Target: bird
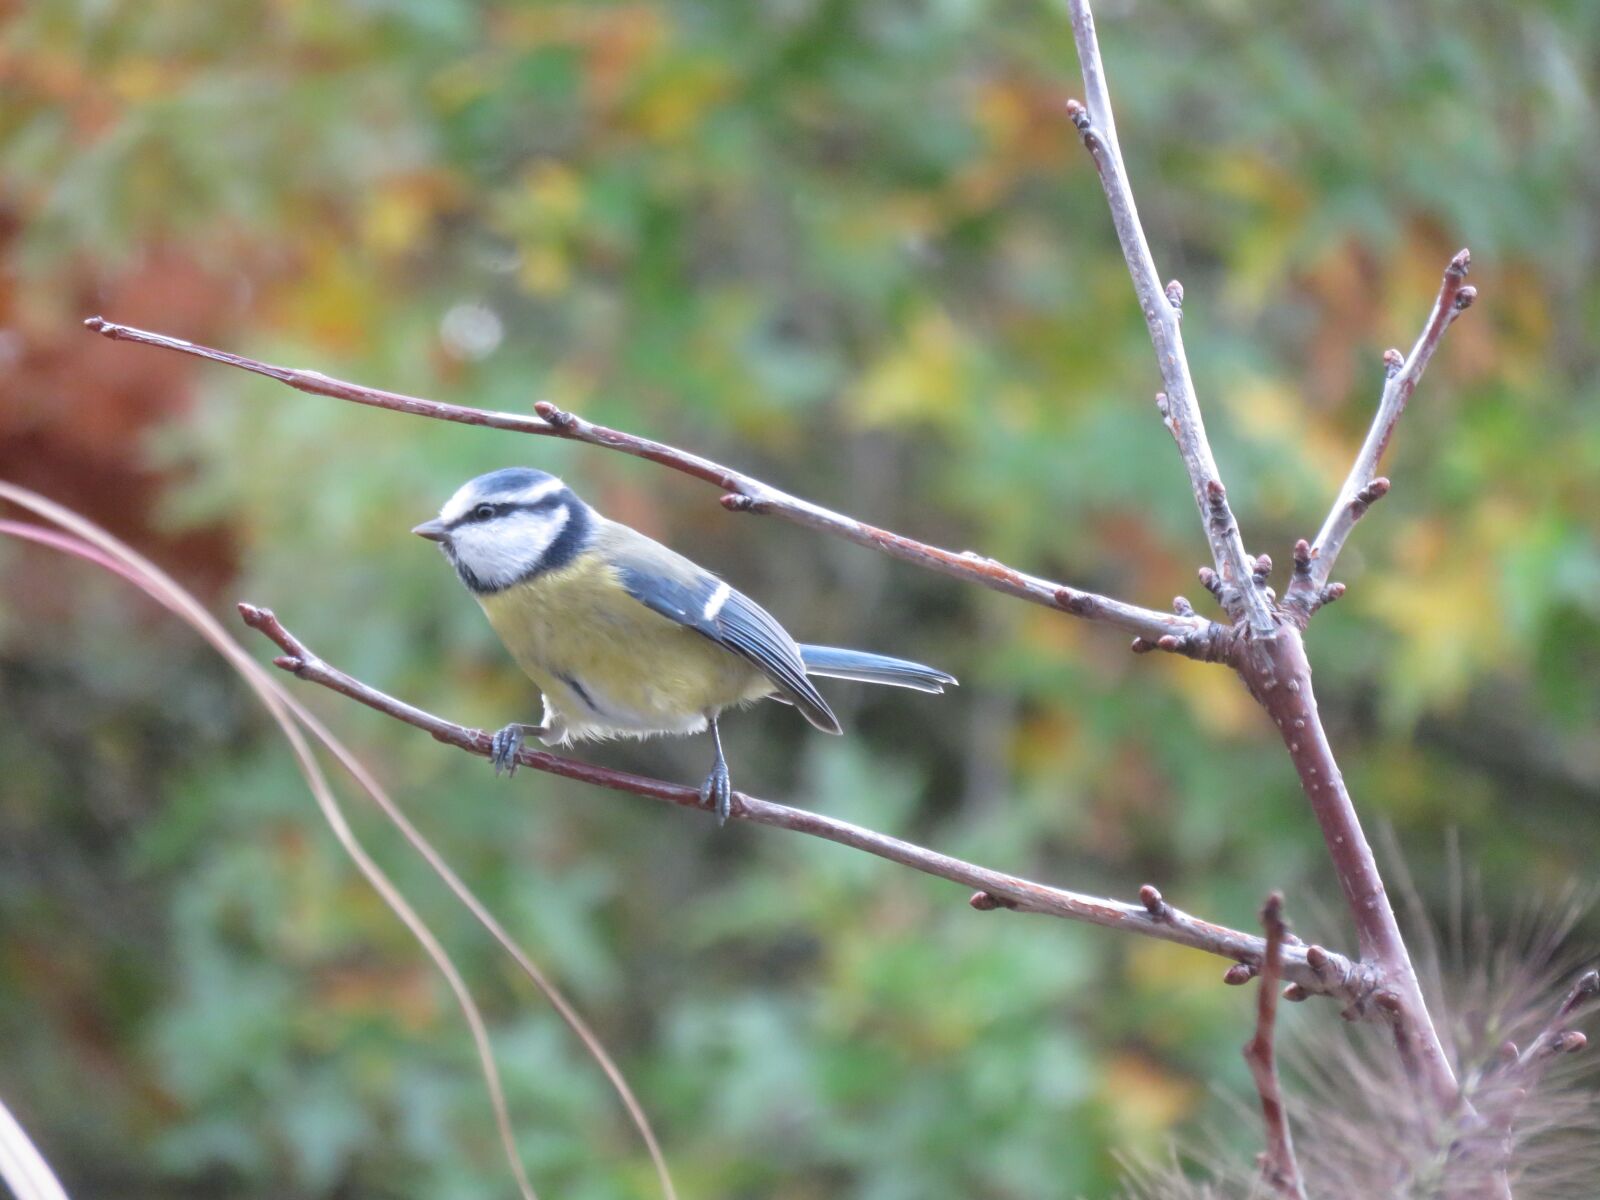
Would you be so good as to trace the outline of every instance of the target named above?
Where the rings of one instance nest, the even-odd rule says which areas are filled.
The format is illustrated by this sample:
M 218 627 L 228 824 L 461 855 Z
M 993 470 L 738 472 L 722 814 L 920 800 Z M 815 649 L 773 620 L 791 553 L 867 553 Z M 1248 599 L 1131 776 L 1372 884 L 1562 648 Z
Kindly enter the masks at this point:
M 493 735 L 490 758 L 496 773 L 514 774 L 523 741 L 531 736 L 552 747 L 587 739 L 695 734 L 709 730 L 715 758 L 698 796 L 723 825 L 731 814 L 732 786 L 718 721 L 723 711 L 768 697 L 791 705 L 816 729 L 839 735 L 843 728 L 811 677 L 829 677 L 937 693 L 958 683 L 953 675 L 919 663 L 857 650 L 798 644 L 767 610 L 705 568 L 625 524 L 604 518 L 554 475 L 533 468 L 508 467 L 468 480 L 444 503 L 437 517 L 416 526 L 411 532 L 437 543 L 515 661 L 543 694 L 540 724 L 510 723 Z

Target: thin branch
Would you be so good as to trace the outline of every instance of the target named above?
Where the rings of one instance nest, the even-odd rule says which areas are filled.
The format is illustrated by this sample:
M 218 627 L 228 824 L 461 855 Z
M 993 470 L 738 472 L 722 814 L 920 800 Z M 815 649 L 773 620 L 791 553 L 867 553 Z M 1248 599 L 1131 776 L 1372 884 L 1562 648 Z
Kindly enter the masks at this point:
M 1253 560 L 1247 553 L 1209 444 L 1196 397 L 1180 327 L 1182 288 L 1176 281 L 1164 289 L 1141 224 L 1117 138 L 1104 69 L 1088 0 L 1069 0 L 1071 19 L 1084 82 L 1087 106 L 1069 100 L 1068 111 L 1093 160 L 1107 198 L 1113 222 L 1156 353 L 1163 384 L 1162 413 L 1177 442 L 1186 467 L 1221 584 L 1220 597 L 1231 618 L 1245 620 L 1256 635 L 1269 635 L 1276 624 L 1265 590 L 1253 580 Z
M 1266 945 L 1258 990 L 1257 1024 L 1253 1038 L 1245 1045 L 1243 1053 L 1252 1075 L 1261 1102 L 1268 1146 L 1260 1161 L 1263 1180 L 1279 1194 L 1292 1200 L 1307 1200 L 1295 1153 L 1275 1062 L 1274 1042 L 1276 1015 L 1284 943 L 1288 933 L 1282 914 L 1283 896 L 1275 891 L 1267 900 L 1261 913 Z
M 1312 545 L 1304 572 L 1297 572 L 1286 599 L 1297 601 L 1297 606 L 1313 610 L 1349 534 L 1371 503 L 1390 490 L 1388 480 L 1377 477 L 1378 466 L 1409 400 L 1448 327 L 1476 300 L 1476 288 L 1463 285 L 1471 263 L 1470 250 L 1462 249 L 1446 268 L 1431 314 L 1409 355 L 1402 359 L 1395 349 L 1385 354 L 1386 378 L 1375 418 L 1335 502 Z
M 730 816 L 835 842 L 976 890 L 969 903 L 978 910 L 1006 909 L 1047 915 L 1117 929 L 1193 948 L 1259 971 L 1266 952 L 1265 939 L 1198 919 L 1167 904 L 1153 888 L 1147 888 L 1137 905 L 1056 888 L 983 867 L 827 816 L 735 793 Z M 323 661 L 282 625 L 270 610 L 241 603 L 241 617 L 285 652 L 274 661 L 279 668 L 426 732 L 438 740 L 484 758 L 490 755 L 491 734 L 446 721 L 375 689 Z M 610 769 L 523 746 L 517 759 L 521 765 L 581 782 L 689 808 L 704 807 L 697 788 Z M 1374 986 L 1370 973 L 1343 956 L 1294 943 L 1283 946 L 1282 975 L 1312 993 L 1330 996 L 1357 1007 Z
M 736 470 L 665 444 L 592 423 L 545 402 L 536 403 L 537 418 L 449 404 L 350 383 L 313 371 L 281 367 L 166 335 L 113 323 L 96 316 L 87 319 L 84 325 L 106 337 L 190 355 L 271 378 L 300 391 L 407 414 L 506 431 L 578 441 L 648 460 L 710 483 L 725 491 L 722 502 L 729 511 L 770 514 L 809 528 L 829 533 L 910 563 L 1132 633 L 1151 646 L 1210 662 L 1225 659 L 1231 644 L 1225 628 L 1200 617 L 1159 612 L 1027 574 L 972 552 L 955 552 L 910 539 L 803 500 Z
M 1513 1200 L 1510 1175 L 1517 1143 L 1517 1125 L 1522 1108 L 1537 1086 L 1547 1066 L 1559 1055 L 1582 1052 L 1588 1044 L 1586 1036 L 1580 1031 L 1568 1028 L 1569 1020 L 1600 997 L 1600 971 L 1591 968 L 1579 976 L 1554 1014 L 1524 1051 L 1508 1040 L 1501 1048 L 1501 1062 L 1489 1077 L 1508 1091 L 1508 1102 L 1496 1121 L 1501 1133 L 1495 1153 L 1493 1200 Z
M 1573 985 L 1551 1019 L 1526 1049 L 1517 1054 L 1512 1065 L 1514 1071 L 1527 1071 L 1534 1065 L 1563 1053 L 1573 1053 L 1583 1050 L 1587 1044 L 1587 1039 L 1583 1032 L 1567 1029 L 1568 1021 L 1574 1014 L 1600 997 L 1600 971 L 1592 969 L 1583 973 Z

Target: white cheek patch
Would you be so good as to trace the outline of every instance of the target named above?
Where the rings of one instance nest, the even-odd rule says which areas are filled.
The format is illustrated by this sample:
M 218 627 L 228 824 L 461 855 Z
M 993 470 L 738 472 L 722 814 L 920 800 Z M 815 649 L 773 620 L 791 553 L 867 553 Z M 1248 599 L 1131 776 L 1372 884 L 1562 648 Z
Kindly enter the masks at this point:
M 452 534 L 454 556 L 485 588 L 494 589 L 505 587 L 536 571 L 570 519 L 570 513 L 564 506 L 549 512 L 514 512 L 486 522 L 463 525 Z

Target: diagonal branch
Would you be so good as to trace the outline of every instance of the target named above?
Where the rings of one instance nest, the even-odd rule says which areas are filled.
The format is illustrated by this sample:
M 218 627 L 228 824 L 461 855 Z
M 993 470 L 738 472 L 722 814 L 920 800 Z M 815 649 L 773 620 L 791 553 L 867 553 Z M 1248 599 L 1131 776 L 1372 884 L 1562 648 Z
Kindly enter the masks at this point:
M 1072 25 L 1084 81 L 1087 106 L 1069 100 L 1068 111 L 1091 156 L 1106 195 L 1114 225 L 1156 353 L 1164 388 L 1161 411 L 1176 439 L 1186 467 L 1221 584 L 1220 597 L 1231 618 L 1244 618 L 1256 635 L 1270 635 L 1276 623 L 1264 588 L 1253 579 L 1254 560 L 1248 556 L 1211 451 L 1195 393 L 1180 328 L 1182 289 L 1175 281 L 1164 290 L 1143 230 L 1117 140 L 1107 84 L 1088 0 L 1070 0 Z
M 984 867 L 827 816 L 735 793 L 730 817 L 823 838 L 976 890 L 970 902 L 978 910 L 1006 909 L 1048 915 L 1125 931 L 1193 948 L 1242 964 L 1228 982 L 1244 982 L 1264 966 L 1267 947 L 1265 939 L 1194 917 L 1169 905 L 1153 887 L 1143 888 L 1139 905 L 1054 888 Z M 491 734 L 446 721 L 377 690 L 321 660 L 278 621 L 272 611 L 241 603 L 241 617 L 285 652 L 274 661 L 280 668 L 426 732 L 438 740 L 484 758 L 490 755 Z M 1374 982 L 1368 970 L 1342 956 L 1296 942 L 1283 945 L 1281 975 L 1311 993 L 1335 997 L 1355 1011 L 1361 1010 Z M 520 764 L 555 775 L 688 808 L 704 807 L 697 788 L 627 773 L 524 747 L 517 758 Z
M 1385 354 L 1386 378 L 1375 418 L 1340 491 L 1307 555 L 1297 553 L 1296 572 L 1285 599 L 1308 614 L 1326 600 L 1321 594 L 1347 538 L 1368 507 L 1390 489 L 1388 480 L 1376 476 L 1377 468 L 1409 400 L 1446 330 L 1476 300 L 1476 288 L 1463 285 L 1471 263 L 1471 253 L 1465 248 L 1454 256 L 1446 270 L 1430 316 L 1409 355 L 1403 359 L 1394 349 Z
M 893 533 L 798 498 L 741 472 L 668 445 L 589 422 L 544 401 L 535 405 L 537 418 L 450 404 L 350 383 L 313 371 L 283 367 L 184 340 L 91 317 L 84 324 L 107 338 L 169 350 L 266 376 L 300 391 L 407 414 L 506 431 L 568 439 L 614 450 L 663 465 L 724 489 L 723 505 L 731 511 L 771 514 L 800 525 L 834 535 L 913 564 L 1132 633 L 1148 648 L 1159 648 L 1206 661 L 1223 661 L 1232 646 L 1224 628 L 1192 613 L 1168 614 L 1033 576 L 972 552 L 953 552 Z
M 1261 917 L 1266 936 L 1266 949 L 1260 975 L 1256 1031 L 1243 1052 L 1260 1098 L 1267 1135 L 1267 1148 L 1260 1161 L 1263 1181 L 1286 1200 L 1307 1200 L 1294 1148 L 1277 1072 L 1274 1045 L 1276 1014 L 1283 949 L 1288 932 L 1282 913 L 1283 899 L 1281 893 L 1273 892 L 1262 909 Z

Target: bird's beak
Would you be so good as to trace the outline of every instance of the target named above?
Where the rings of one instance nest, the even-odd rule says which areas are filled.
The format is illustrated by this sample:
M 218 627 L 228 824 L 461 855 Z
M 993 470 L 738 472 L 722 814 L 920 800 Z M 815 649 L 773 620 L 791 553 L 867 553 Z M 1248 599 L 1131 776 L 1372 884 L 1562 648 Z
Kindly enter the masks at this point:
M 437 542 L 444 542 L 448 537 L 448 530 L 444 523 L 436 519 L 421 523 L 411 531 L 420 537 Z

